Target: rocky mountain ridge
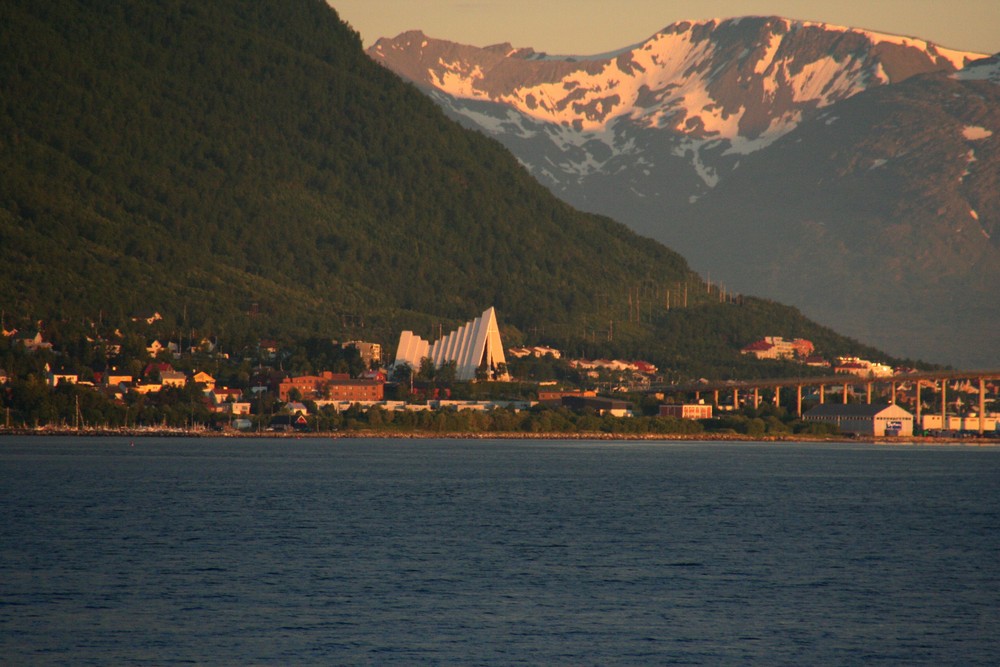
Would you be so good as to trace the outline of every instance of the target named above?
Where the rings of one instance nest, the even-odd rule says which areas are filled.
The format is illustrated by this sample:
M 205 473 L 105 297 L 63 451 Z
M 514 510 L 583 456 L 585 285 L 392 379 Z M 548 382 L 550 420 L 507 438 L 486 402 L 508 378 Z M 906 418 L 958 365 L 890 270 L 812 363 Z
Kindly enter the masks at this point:
M 944 49 L 927 42 L 866 31 L 772 17 L 751 17 L 721 21 L 683 22 L 669 26 L 641 44 L 600 58 L 555 58 L 502 43 L 481 49 L 429 38 L 417 31 L 378 41 L 367 51 L 373 58 L 417 84 L 459 100 L 498 104 L 522 115 L 526 123 L 540 123 L 551 136 L 557 127 L 573 131 L 551 139 L 568 149 L 574 133 L 606 144 L 610 154 L 628 153 L 628 146 L 618 140 L 623 123 L 639 128 L 665 130 L 684 138 L 689 147 L 726 144 L 726 154 L 743 154 L 763 148 L 793 129 L 809 111 L 827 106 L 873 86 L 898 82 L 918 73 L 957 70 L 984 55 Z M 586 151 L 591 161 L 601 164 L 597 151 Z M 451 110 L 462 114 L 460 103 Z M 586 172 L 586 161 L 576 165 Z M 465 114 L 476 121 L 474 111 Z

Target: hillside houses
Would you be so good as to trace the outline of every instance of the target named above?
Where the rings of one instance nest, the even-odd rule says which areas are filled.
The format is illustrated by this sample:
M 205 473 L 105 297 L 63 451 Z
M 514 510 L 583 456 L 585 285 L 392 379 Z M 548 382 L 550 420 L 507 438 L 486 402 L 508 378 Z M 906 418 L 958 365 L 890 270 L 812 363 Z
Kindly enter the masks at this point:
M 779 336 L 766 336 L 742 348 L 741 353 L 745 355 L 751 355 L 759 359 L 807 359 L 814 353 L 814 346 L 812 342 L 801 338 L 797 338 L 789 340 Z
M 849 374 L 864 378 L 873 377 L 889 377 L 895 373 L 894 369 L 890 366 L 856 357 L 848 356 L 837 357 L 834 367 L 834 372 L 840 374 Z
M 25 349 L 32 352 L 43 350 L 51 350 L 53 346 L 51 342 L 45 341 L 40 330 L 34 336 L 26 337 L 21 339 L 21 342 Z
M 743 415 L 734 414 L 741 406 L 759 408 L 758 400 L 733 395 L 733 413 L 720 404 L 718 396 L 709 404 L 698 395 L 669 397 L 666 388 L 684 386 L 685 379 L 670 369 L 661 371 L 649 361 L 608 358 L 569 358 L 559 350 L 541 345 L 509 349 L 514 383 L 489 386 L 481 377 L 467 383 L 429 373 L 392 376 L 392 382 L 376 362 L 378 347 L 357 340 L 348 343 L 312 338 L 279 343 L 250 340 L 237 352 L 198 346 L 174 353 L 169 338 L 113 333 L 104 338 L 95 327 L 72 338 L 54 326 L 27 339 L 46 342 L 50 332 L 56 344 L 50 349 L 25 347 L 21 336 L 7 338 L 2 364 L 15 369 L 1 393 L 0 408 L 9 408 L 9 422 L 24 428 L 73 423 L 148 428 L 264 430 L 294 417 L 295 427 L 318 431 L 378 429 L 477 430 L 556 432 L 574 423 L 585 429 L 697 433 L 703 428 L 741 428 Z M 770 353 L 811 364 L 815 355 L 808 342 L 767 337 L 757 342 Z M 947 387 L 948 410 L 965 419 L 979 406 L 974 384 Z M 838 372 L 867 377 L 887 372 L 887 367 L 855 357 L 837 358 Z M 911 401 L 921 385 L 895 378 L 892 396 Z M 923 381 L 923 401 L 944 400 L 943 391 Z M 858 382 L 847 378 L 825 378 L 838 387 Z M 852 390 L 851 405 L 866 399 Z M 636 422 L 627 426 L 610 421 L 617 418 Z M 373 355 L 370 363 L 362 358 L 361 351 Z M 990 398 L 981 410 L 989 415 Z M 936 415 L 923 413 L 925 423 Z M 788 403 L 786 390 L 779 399 Z M 207 340 L 192 334 L 191 340 Z
M 514 347 L 507 350 L 509 356 L 513 358 L 524 358 L 530 356 L 541 358 L 547 356 L 551 356 L 556 359 L 561 359 L 561 351 L 557 349 L 545 346 L 533 346 L 531 347 Z
M 78 374 L 72 373 L 50 372 L 47 375 L 47 381 L 50 387 L 55 387 L 61 384 L 76 384 L 79 380 Z

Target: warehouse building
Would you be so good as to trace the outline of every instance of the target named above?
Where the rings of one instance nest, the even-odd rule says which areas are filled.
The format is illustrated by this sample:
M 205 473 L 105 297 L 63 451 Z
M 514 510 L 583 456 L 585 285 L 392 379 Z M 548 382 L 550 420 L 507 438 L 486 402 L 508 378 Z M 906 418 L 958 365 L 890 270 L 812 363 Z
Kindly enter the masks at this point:
M 835 423 L 841 432 L 850 434 L 876 436 L 913 436 L 914 415 L 897 405 L 891 404 L 846 404 L 828 403 L 816 406 L 804 414 L 802 419 L 809 421 Z

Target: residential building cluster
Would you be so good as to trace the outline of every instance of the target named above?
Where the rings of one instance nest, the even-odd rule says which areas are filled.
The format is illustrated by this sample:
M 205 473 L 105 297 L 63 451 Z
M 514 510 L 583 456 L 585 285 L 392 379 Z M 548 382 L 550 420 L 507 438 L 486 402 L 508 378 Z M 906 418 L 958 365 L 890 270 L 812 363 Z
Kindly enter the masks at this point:
M 381 345 L 358 339 L 332 345 L 353 349 L 363 362 L 364 371 L 321 370 L 311 373 L 285 372 L 281 367 L 291 354 L 277 342 L 264 339 L 240 360 L 216 350 L 215 342 L 204 337 L 184 345 L 172 342 L 134 340 L 130 345 L 132 350 L 146 350 L 145 366 L 118 356 L 117 363 L 82 376 L 46 365 L 46 383 L 53 388 L 69 384 L 90 387 L 123 406 L 159 396 L 176 397 L 182 392 L 207 412 L 225 416 L 237 428 L 249 428 L 254 414 L 259 428 L 270 415 L 272 428 L 304 428 L 311 414 L 329 410 L 342 413 L 354 407 L 364 411 L 376 406 L 388 412 L 420 412 L 430 410 L 526 410 L 538 405 L 566 408 L 577 412 L 619 417 L 634 417 L 635 406 L 628 401 L 598 395 L 594 389 L 565 389 L 539 382 L 536 399 L 470 401 L 452 399 L 448 386 L 414 387 L 413 378 L 430 363 L 437 368 L 453 365 L 456 372 L 448 379 L 461 382 L 509 378 L 505 359 L 548 358 L 562 360 L 562 351 L 546 346 L 503 348 L 495 312 L 491 307 L 476 318 L 431 343 L 408 331 L 401 333 L 395 361 L 384 370 Z M 918 425 L 894 408 L 885 413 L 847 405 L 848 384 L 843 384 L 843 406 L 824 405 L 822 390 L 818 398 L 820 405 L 806 419 L 834 423 L 846 431 L 864 421 L 859 433 L 907 435 L 915 428 L 953 430 L 957 426 L 939 415 L 925 414 Z M 621 391 L 641 391 L 662 380 L 655 365 L 644 360 L 572 359 L 560 361 L 561 367 L 575 369 L 590 387 Z M 806 340 L 767 336 L 743 348 L 743 353 L 761 358 L 809 360 L 815 357 L 813 344 Z M 725 410 L 724 405 L 704 403 L 696 394 L 694 403 L 664 403 L 664 394 L 649 394 L 661 403 L 644 406 L 645 413 L 684 420 L 713 419 L 715 409 Z M 867 379 L 893 375 L 892 367 L 856 357 L 837 357 L 833 371 Z M 5 338 L 19 343 L 29 353 L 47 352 L 46 360 L 62 356 L 41 332 L 19 337 L 17 332 L 4 330 Z M 205 370 L 191 369 L 192 360 L 205 360 L 210 368 L 250 368 L 247 359 L 252 357 L 256 366 L 234 386 L 227 386 Z M 109 358 L 121 354 L 123 336 L 117 330 L 110 340 L 88 338 L 89 343 Z M 403 368 L 408 369 L 409 391 L 402 391 L 387 378 Z M 893 385 L 893 396 L 911 391 L 906 382 Z M 0 385 L 13 379 L 0 368 Z M 741 407 L 734 394 L 731 413 Z M 231 385 L 235 374 L 223 370 Z M 963 393 L 977 390 L 970 384 Z
M 815 346 L 811 341 L 800 338 L 787 339 L 780 336 L 765 336 L 741 348 L 741 353 L 759 359 L 782 360 L 791 360 L 810 366 L 820 368 L 831 368 L 834 373 L 852 374 L 862 378 L 873 377 L 887 377 L 910 370 L 893 367 L 854 356 L 840 356 L 832 363 L 815 353 Z
M 888 365 L 852 356 L 842 356 L 837 358 L 836 362 L 833 368 L 835 373 L 852 374 L 862 378 L 869 377 L 888 377 L 893 375 L 900 371 Z
M 759 359 L 786 359 L 807 360 L 813 355 L 814 349 L 813 343 L 805 339 L 797 338 L 789 340 L 779 336 L 767 336 L 749 344 L 741 349 L 741 353 L 745 355 L 751 355 Z

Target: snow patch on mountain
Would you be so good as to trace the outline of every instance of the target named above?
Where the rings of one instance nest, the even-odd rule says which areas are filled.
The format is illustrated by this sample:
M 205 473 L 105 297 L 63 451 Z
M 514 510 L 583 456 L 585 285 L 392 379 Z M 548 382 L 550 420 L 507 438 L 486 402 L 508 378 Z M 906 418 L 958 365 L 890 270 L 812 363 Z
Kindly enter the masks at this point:
M 755 74 L 762 75 L 766 74 L 772 65 L 782 41 L 778 34 L 772 33 L 769 38 L 767 46 L 763 55 L 758 59 L 754 69 Z
M 746 155 L 765 148 L 795 129 L 801 121 L 802 115 L 801 111 L 790 111 L 773 119 L 767 129 L 755 138 L 749 138 L 738 135 L 730 139 L 730 146 L 722 155 L 728 155 L 735 154 Z
M 476 98 L 476 84 L 484 78 L 483 70 L 477 65 L 470 68 L 458 61 L 445 62 L 442 58 L 439 62 L 444 71 L 439 74 L 433 69 L 428 69 L 428 73 L 434 82 L 437 88 L 455 97 Z
M 507 110 L 504 117 L 498 117 L 468 108 L 461 108 L 454 111 L 458 114 L 467 118 L 481 128 L 495 135 L 506 133 L 524 139 L 531 138 L 538 133 L 524 126 L 522 117 L 512 110 Z
M 715 169 L 705 164 L 701 154 L 702 149 L 713 147 L 718 144 L 718 140 L 699 140 L 685 139 L 672 151 L 675 156 L 685 158 L 689 157 L 694 168 L 697 174 L 708 188 L 713 188 L 719 183 L 719 176 Z
M 966 67 L 952 74 L 952 77 L 958 80 L 969 81 L 990 81 L 994 83 L 1000 84 L 1000 53 L 991 57 L 981 59 L 971 63 Z
M 787 75 L 795 102 L 819 101 L 821 106 L 826 106 L 829 99 L 842 99 L 863 91 L 868 87 L 868 76 L 865 75 L 863 62 L 855 60 L 846 67 L 832 58 L 823 58 L 804 66 L 797 76 Z M 885 80 L 884 72 L 879 67 L 872 76 L 881 82 Z
M 980 141 L 988 138 L 994 135 L 992 131 L 982 127 L 976 126 L 965 126 L 962 132 L 965 139 L 969 141 Z

